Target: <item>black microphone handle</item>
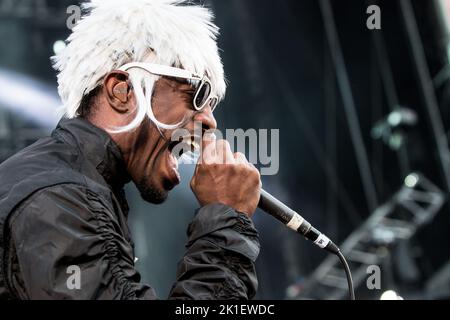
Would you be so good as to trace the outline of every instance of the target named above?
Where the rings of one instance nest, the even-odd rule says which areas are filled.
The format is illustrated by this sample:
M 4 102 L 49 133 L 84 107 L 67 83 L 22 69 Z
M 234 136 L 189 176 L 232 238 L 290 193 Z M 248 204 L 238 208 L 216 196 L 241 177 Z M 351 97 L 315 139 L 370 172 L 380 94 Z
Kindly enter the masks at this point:
M 260 194 L 260 199 L 258 205 L 258 207 L 295 231 L 300 233 L 304 235 L 310 230 L 311 225 L 307 222 L 296 212 L 274 197 L 262 188 Z
M 258 205 L 259 208 L 271 215 L 293 230 L 301 234 L 313 242 L 321 248 L 336 254 L 340 250 L 331 240 L 315 228 L 299 214 L 274 197 L 265 190 L 261 188 L 260 193 L 260 199 Z
M 346 275 L 349 288 L 350 298 L 351 300 L 355 300 L 354 287 L 350 269 L 345 258 L 338 247 L 327 237 L 316 229 L 296 212 L 261 188 L 260 193 L 260 199 L 258 205 L 259 208 L 271 215 L 293 230 L 303 235 L 308 239 L 314 242 L 319 247 L 337 255 L 343 264 Z

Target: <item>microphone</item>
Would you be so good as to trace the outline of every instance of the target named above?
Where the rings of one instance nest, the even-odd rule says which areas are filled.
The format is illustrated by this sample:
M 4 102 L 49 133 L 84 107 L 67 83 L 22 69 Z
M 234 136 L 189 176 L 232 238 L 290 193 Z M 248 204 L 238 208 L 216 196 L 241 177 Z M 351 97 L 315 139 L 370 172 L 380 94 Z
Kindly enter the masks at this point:
M 260 193 L 260 199 L 258 205 L 259 208 L 271 215 L 293 230 L 303 235 L 307 239 L 313 241 L 318 246 L 336 255 L 343 265 L 348 284 L 350 300 L 355 300 L 355 296 L 353 282 L 349 266 L 344 256 L 340 250 L 330 239 L 315 228 L 299 214 L 274 197 L 265 190 L 261 188 Z
M 313 241 L 317 246 L 330 252 L 336 254 L 341 250 L 326 236 L 315 228 L 299 214 L 274 197 L 263 189 L 261 189 L 258 207 L 267 213 L 271 215 L 291 229 L 303 235 L 307 239 Z

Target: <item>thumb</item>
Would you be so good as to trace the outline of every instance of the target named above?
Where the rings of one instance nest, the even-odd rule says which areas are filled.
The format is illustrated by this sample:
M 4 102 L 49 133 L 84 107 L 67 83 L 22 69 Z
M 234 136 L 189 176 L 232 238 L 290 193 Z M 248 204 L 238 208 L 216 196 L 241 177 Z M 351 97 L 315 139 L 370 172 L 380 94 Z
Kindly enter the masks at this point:
M 216 156 L 216 135 L 212 132 L 210 132 L 206 131 L 202 138 L 201 150 L 200 151 L 201 153 L 199 158 L 198 165 L 204 163 L 204 164 L 208 164 L 213 163 L 214 160 Z
M 203 136 L 202 138 L 200 150 L 200 155 L 197 161 L 197 163 L 194 172 L 194 177 L 197 175 L 198 171 L 200 165 L 206 163 L 211 163 L 214 159 L 215 155 L 216 143 L 216 137 L 214 133 L 210 132 L 207 131 Z

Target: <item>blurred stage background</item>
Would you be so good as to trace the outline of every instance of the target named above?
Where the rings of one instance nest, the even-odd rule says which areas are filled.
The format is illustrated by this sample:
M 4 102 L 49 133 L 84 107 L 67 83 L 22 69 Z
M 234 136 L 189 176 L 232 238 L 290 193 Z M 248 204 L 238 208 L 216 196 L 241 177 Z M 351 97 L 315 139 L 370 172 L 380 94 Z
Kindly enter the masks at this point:
M 450 216 L 448 198 L 450 187 L 450 155 L 448 142 L 450 129 L 450 76 L 449 35 L 450 1 L 418 0 L 393 0 L 375 1 L 353 0 L 212 0 L 203 2 L 214 9 L 217 23 L 221 28 L 220 44 L 229 86 L 227 98 L 215 112 L 220 128 L 280 128 L 280 172 L 275 176 L 263 177 L 264 188 L 284 201 L 342 246 L 352 268 L 358 298 L 377 299 L 386 291 L 393 290 L 405 299 L 450 299 Z M 70 30 L 66 27 L 67 7 L 79 3 L 71 0 L 0 0 L 0 161 L 51 131 L 59 119 L 55 72 L 51 68 L 49 57 L 62 48 Z M 344 274 L 335 260 L 263 213 L 258 211 L 253 218 L 260 232 L 262 248 L 257 267 L 260 284 L 258 299 L 341 299 L 347 296 Z M 175 278 L 176 264 L 184 252 L 185 230 L 198 205 L 188 186 L 193 167 L 183 167 L 183 184 L 173 191 L 165 205 L 157 206 L 144 203 L 131 185 L 126 188 L 131 208 L 130 221 L 136 244 L 137 266 L 145 282 L 152 284 L 162 298 L 166 297 Z M 368 30 L 366 8 L 372 4 L 380 5 L 382 30 Z M 381 267 L 381 289 L 369 290 L 366 285 L 367 269 L 371 264 Z

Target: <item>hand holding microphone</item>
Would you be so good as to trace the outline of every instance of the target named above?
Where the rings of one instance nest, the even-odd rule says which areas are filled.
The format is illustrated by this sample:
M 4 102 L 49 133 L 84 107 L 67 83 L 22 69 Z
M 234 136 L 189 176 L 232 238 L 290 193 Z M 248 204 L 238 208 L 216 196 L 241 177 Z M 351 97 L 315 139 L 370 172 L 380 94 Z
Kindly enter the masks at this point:
M 336 253 L 338 249 L 333 243 L 296 212 L 291 209 L 261 188 L 261 181 L 259 172 L 246 158 L 242 153 L 233 153 L 228 142 L 224 140 L 216 140 L 214 134 L 204 134 L 202 141 L 202 151 L 191 182 L 191 187 L 201 205 L 216 203 L 223 203 L 251 217 L 257 207 L 270 214 L 288 227 L 301 234 L 323 249 Z
M 327 237 L 315 228 L 299 214 L 261 188 L 262 186 L 259 171 L 240 153 L 232 153 L 229 143 L 224 140 L 216 140 L 213 134 L 202 139 L 202 151 L 191 182 L 191 187 L 201 205 L 220 203 L 227 205 L 251 217 L 257 207 L 276 218 L 288 227 L 312 241 L 319 247 L 337 255 L 344 267 L 348 282 L 350 299 L 355 300 L 353 282 L 349 267 L 339 248 Z
M 201 154 L 196 167 L 194 175 L 191 181 L 191 187 L 201 205 L 220 203 L 227 205 L 251 217 L 257 207 L 270 214 L 288 227 L 301 234 L 323 249 L 336 253 L 338 249 L 333 243 L 296 212 L 261 188 L 261 181 L 259 172 L 246 158 L 242 153 L 233 153 L 228 142 L 224 140 L 216 140 L 214 134 L 209 133 L 203 136 Z
M 261 181 L 259 172 L 246 158 L 242 153 L 232 153 L 229 143 L 225 140 L 216 140 L 214 136 L 210 135 L 205 135 L 202 141 L 202 151 L 199 159 L 192 179 L 190 185 L 199 202 L 202 206 L 207 204 L 216 203 L 221 203 L 229 206 L 251 217 L 255 211 L 260 197 Z

